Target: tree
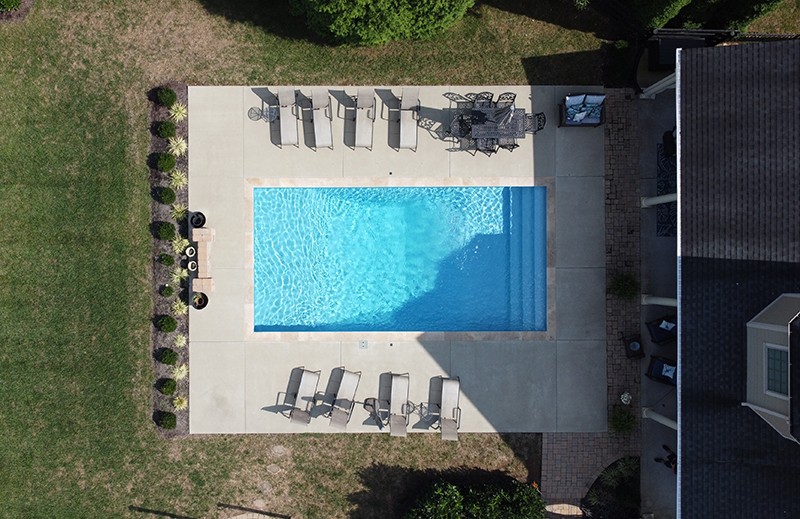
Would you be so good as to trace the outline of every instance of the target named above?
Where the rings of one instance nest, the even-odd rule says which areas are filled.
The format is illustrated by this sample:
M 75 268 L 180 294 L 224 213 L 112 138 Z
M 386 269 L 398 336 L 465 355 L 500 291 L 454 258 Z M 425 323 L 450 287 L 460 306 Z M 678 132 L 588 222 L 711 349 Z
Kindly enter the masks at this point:
M 360 45 L 377 45 L 400 39 L 422 39 L 430 37 L 448 28 L 463 17 L 467 10 L 474 4 L 474 0 L 293 0 L 293 10 L 299 14 L 304 15 L 310 28 L 322 36 L 331 38 L 340 43 Z

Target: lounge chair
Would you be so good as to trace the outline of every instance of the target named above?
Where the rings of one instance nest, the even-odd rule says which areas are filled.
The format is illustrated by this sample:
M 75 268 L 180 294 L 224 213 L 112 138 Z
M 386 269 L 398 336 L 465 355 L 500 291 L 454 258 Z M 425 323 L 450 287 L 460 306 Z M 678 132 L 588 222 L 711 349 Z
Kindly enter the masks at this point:
M 300 382 L 299 387 L 296 393 L 292 395 L 287 395 L 287 402 L 293 399 L 292 408 L 290 412 L 290 421 L 293 423 L 299 423 L 307 426 L 310 422 L 311 416 L 311 412 L 316 402 L 316 398 L 317 388 L 320 376 L 320 371 L 311 371 L 303 369 Z
M 389 420 L 390 436 L 406 437 L 407 433 L 407 427 L 409 419 L 410 409 L 410 405 L 408 400 L 409 390 L 409 375 L 407 374 L 392 374 L 391 387 L 391 394 L 389 404 Z
M 460 379 L 457 377 L 453 379 L 449 378 L 443 378 L 442 383 L 442 398 L 440 408 L 439 424 L 443 440 L 458 441 L 458 429 L 460 426 L 460 415 L 461 411 L 459 406 L 460 390 Z
M 355 120 L 356 122 L 354 147 L 372 149 L 373 141 L 373 125 L 375 117 L 375 95 L 374 90 L 366 88 L 359 88 L 356 99 Z
M 296 101 L 296 93 L 294 88 L 288 87 L 283 87 L 278 89 L 280 132 L 281 145 L 286 146 L 290 145 L 299 146 L 297 126 Z
M 327 91 L 323 90 L 315 89 L 312 92 L 312 113 L 315 141 L 315 150 L 322 147 L 333 148 L 332 135 L 332 116 L 330 102 L 330 97 Z
M 400 111 L 400 136 L 399 149 L 409 149 L 416 151 L 418 139 L 417 136 L 417 121 L 419 117 L 420 102 L 419 101 L 419 87 L 412 88 L 403 88 L 402 93 Z
M 355 395 L 360 379 L 361 373 L 343 370 L 342 377 L 340 384 L 331 407 L 330 416 L 330 426 L 340 429 L 345 429 L 347 424 L 350 420 L 355 403 Z

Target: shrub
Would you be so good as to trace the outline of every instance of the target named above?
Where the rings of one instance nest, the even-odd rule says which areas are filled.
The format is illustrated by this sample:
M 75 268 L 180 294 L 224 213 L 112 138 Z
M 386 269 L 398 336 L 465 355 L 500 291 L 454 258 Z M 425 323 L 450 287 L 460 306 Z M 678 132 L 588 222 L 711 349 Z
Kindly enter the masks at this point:
M 176 160 L 175 156 L 169 153 L 159 153 L 156 162 L 156 167 L 158 171 L 165 172 L 170 172 L 175 168 L 176 164 Z
M 168 266 L 172 266 L 174 263 L 174 257 L 171 255 L 167 253 L 161 253 L 158 257 L 158 261 L 164 265 Z
M 177 366 L 173 367 L 172 371 L 172 375 L 175 380 L 183 380 L 188 374 L 188 367 L 185 363 Z
M 160 379 L 157 385 L 157 389 L 163 394 L 169 396 L 174 394 L 177 388 L 177 384 L 175 380 L 170 378 L 166 378 L 164 379 Z
M 608 292 L 613 295 L 625 300 L 633 300 L 639 293 L 639 284 L 635 276 L 629 273 L 615 275 L 609 283 Z
M 156 422 L 159 427 L 170 430 L 175 429 L 177 422 L 175 413 L 170 412 L 158 411 L 156 417 Z
M 171 245 L 173 250 L 176 254 L 180 254 L 184 252 L 188 248 L 190 243 L 189 240 L 181 236 L 175 236 L 172 241 Z
M 177 157 L 181 156 L 185 154 L 187 150 L 187 144 L 186 140 L 182 137 L 177 136 L 173 136 L 168 139 L 168 149 L 169 153 Z
M 463 518 L 478 519 L 545 519 L 545 503 L 536 487 L 515 481 L 510 485 L 490 485 L 460 488 L 450 483 L 439 483 L 405 516 L 410 519 L 459 519 Z
M 175 410 L 179 411 L 184 410 L 188 407 L 188 400 L 186 397 L 180 396 L 179 397 L 175 397 L 173 400 L 173 407 L 174 405 Z
M 188 278 L 189 276 L 188 270 L 179 266 L 175 266 L 171 273 L 171 279 L 174 284 L 180 284 L 184 280 Z
M 186 173 L 178 169 L 173 169 L 169 174 L 169 184 L 173 189 L 178 190 L 185 188 L 188 183 Z
M 630 1 L 630 5 L 635 9 L 641 22 L 645 27 L 652 28 L 661 28 L 678 15 L 681 10 L 692 1 L 690 0 L 638 0 L 634 1 Z
M 166 241 L 173 240 L 176 235 L 176 231 L 175 227 L 171 222 L 157 222 L 156 227 L 156 236 L 160 239 Z
M 176 133 L 175 123 L 171 121 L 162 121 L 158 123 L 157 131 L 157 135 L 162 138 L 167 138 L 174 137 Z
M 185 204 L 177 203 L 172 206 L 170 210 L 170 216 L 177 221 L 182 220 L 186 217 L 188 209 Z
M 5 11 L 11 11 L 15 10 L 19 8 L 22 0 L 0 0 L 0 12 Z
M 640 518 L 640 505 L 641 501 L 640 488 L 640 459 L 636 457 L 626 457 L 618 460 L 605 469 L 594 482 L 585 497 L 580 503 L 586 517 L 604 518 Z
M 158 89 L 156 96 L 158 103 L 163 106 L 168 107 L 172 107 L 177 101 L 177 95 L 174 90 L 168 87 L 162 87 Z
M 186 343 L 186 339 L 187 340 L 185 335 L 180 334 L 175 336 L 174 343 L 174 347 L 179 348 L 179 349 L 185 347 Z
M 341 43 L 361 45 L 379 45 L 392 40 L 405 39 L 421 39 L 430 37 L 449 27 L 462 18 L 468 9 L 474 4 L 474 0 L 427 0 L 423 2 L 412 0 L 377 0 L 352 2 L 352 0 L 294 0 L 292 6 L 294 11 L 305 16 L 309 27 L 320 35 L 332 38 Z
M 158 354 L 158 358 L 160 362 L 166 365 L 174 366 L 177 362 L 178 358 L 178 354 L 173 350 L 169 348 L 161 348 Z
M 163 297 L 170 297 L 174 294 L 174 290 L 172 286 L 168 285 L 164 285 L 163 287 L 162 285 L 160 292 Z
M 629 408 L 621 406 L 615 406 L 611 414 L 609 421 L 609 427 L 614 432 L 622 434 L 628 434 L 634 431 L 637 425 L 636 418 L 634 414 Z
M 172 317 L 168 315 L 161 315 L 157 320 L 157 328 L 161 331 L 167 333 L 174 332 L 177 328 L 177 321 Z
M 159 202 L 166 205 L 169 205 L 175 202 L 176 198 L 176 194 L 171 188 L 167 187 L 158 187 L 156 190 L 156 197 Z
M 188 305 L 183 301 L 179 299 L 176 299 L 171 306 L 172 312 L 176 315 L 185 315 L 188 311 Z
M 174 122 L 178 122 L 182 121 L 187 118 L 188 113 L 187 106 L 179 102 L 177 102 L 170 106 L 169 112 L 169 116 Z

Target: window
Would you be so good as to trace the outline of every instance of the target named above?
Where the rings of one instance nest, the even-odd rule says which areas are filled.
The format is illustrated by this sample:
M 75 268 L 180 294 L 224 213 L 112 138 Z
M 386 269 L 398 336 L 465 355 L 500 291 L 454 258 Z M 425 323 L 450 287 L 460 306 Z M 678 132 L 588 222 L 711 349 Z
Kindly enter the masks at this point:
M 766 355 L 766 387 L 767 393 L 772 393 L 776 396 L 788 396 L 788 351 L 785 347 L 769 344 L 765 347 Z

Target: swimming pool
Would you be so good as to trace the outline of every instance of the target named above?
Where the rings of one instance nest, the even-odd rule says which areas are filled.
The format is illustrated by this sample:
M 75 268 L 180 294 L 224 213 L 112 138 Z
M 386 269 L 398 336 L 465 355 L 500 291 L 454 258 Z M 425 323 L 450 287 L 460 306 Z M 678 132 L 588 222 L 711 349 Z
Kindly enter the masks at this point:
M 408 188 L 254 188 L 254 331 L 533 331 L 546 329 L 546 187 L 480 187 Z

